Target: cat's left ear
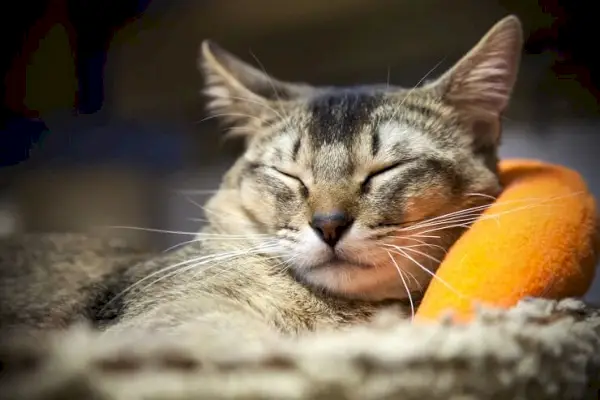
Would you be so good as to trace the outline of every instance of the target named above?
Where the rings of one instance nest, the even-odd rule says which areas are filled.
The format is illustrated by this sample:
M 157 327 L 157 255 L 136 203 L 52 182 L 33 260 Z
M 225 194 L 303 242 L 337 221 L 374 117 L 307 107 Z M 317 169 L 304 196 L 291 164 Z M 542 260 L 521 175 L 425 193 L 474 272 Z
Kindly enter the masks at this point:
M 507 106 L 517 77 L 523 41 L 521 24 L 517 16 L 508 16 L 495 24 L 473 49 L 469 52 L 448 71 L 439 78 L 424 87 L 434 90 L 449 104 L 476 117 L 486 120 L 486 115 L 490 120 L 497 119 Z
M 273 78 L 250 65 L 223 49 L 210 40 L 205 40 L 201 46 L 199 61 L 199 66 L 205 78 L 205 84 L 204 93 L 208 98 L 207 106 L 209 113 L 231 123 L 257 128 L 285 115 L 285 108 L 287 104 L 300 96 L 307 95 L 311 90 L 310 85 L 288 83 Z

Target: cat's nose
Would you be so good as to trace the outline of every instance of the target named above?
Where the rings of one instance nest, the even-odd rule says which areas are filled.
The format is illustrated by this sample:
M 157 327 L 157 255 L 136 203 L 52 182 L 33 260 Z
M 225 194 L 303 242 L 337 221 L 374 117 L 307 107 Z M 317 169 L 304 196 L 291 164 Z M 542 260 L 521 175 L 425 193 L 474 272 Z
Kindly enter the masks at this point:
M 334 211 L 329 213 L 315 213 L 312 218 L 310 225 L 321 239 L 331 247 L 334 247 L 351 225 L 353 221 L 346 213 L 338 211 Z

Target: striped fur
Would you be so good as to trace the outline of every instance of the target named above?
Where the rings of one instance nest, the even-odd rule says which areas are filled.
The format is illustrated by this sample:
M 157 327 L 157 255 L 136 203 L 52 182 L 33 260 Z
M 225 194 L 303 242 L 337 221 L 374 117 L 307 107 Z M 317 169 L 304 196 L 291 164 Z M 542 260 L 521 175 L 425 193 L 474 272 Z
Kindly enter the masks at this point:
M 403 284 L 382 242 L 402 245 L 419 243 L 400 229 L 407 224 L 484 203 L 499 193 L 500 187 L 496 174 L 497 149 L 500 133 L 500 117 L 505 108 L 516 77 L 521 43 L 520 23 L 513 17 L 508 17 L 496 25 L 473 50 L 441 77 L 420 87 L 407 89 L 386 85 L 369 85 L 357 87 L 314 87 L 277 80 L 246 64 L 211 42 L 204 42 L 202 50 L 202 67 L 205 72 L 209 111 L 217 115 L 223 115 L 234 131 L 241 131 L 248 141 L 248 148 L 224 180 L 222 192 L 209 203 L 215 224 L 224 223 L 216 216 L 236 209 L 245 222 L 227 229 L 228 233 L 259 233 L 273 235 L 281 244 L 273 253 L 291 261 L 290 270 L 303 282 L 320 289 L 346 296 L 374 299 L 405 296 L 408 291 L 422 289 L 431 275 L 424 268 L 434 271 L 445 250 L 460 234 L 461 228 L 438 231 L 439 239 L 424 239 L 433 246 L 420 248 L 428 255 L 412 254 L 414 260 L 400 256 L 395 257 L 399 267 L 415 280 Z M 354 223 L 333 250 L 320 240 L 309 225 L 313 214 L 337 211 L 347 214 Z

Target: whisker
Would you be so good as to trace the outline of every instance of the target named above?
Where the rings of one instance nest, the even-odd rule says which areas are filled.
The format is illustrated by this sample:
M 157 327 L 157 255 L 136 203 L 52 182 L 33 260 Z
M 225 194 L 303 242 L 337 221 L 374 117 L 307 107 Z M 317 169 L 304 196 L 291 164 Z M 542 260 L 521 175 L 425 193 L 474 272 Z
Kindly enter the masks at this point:
M 208 262 L 218 260 L 220 260 L 219 257 L 224 257 L 224 259 L 239 254 L 244 254 L 243 251 L 238 250 L 236 251 L 232 251 L 228 253 L 213 254 L 205 255 L 194 258 L 173 264 L 153 272 L 135 282 L 116 295 L 110 300 L 105 305 L 100 311 L 102 312 L 111 304 L 140 285 L 142 283 L 153 277 L 180 267 L 198 262 Z
M 233 191 L 233 189 L 190 189 L 184 188 L 186 189 L 173 189 L 173 192 L 178 194 L 187 195 L 197 195 L 214 194 L 223 191 L 229 191 L 227 190 Z
M 390 66 L 388 64 L 387 71 L 386 88 L 387 89 L 389 89 L 390 86 L 391 70 Z
M 267 103 L 263 101 L 259 101 L 255 99 L 248 98 L 239 96 L 232 96 L 229 98 L 238 100 L 245 101 L 252 104 L 256 104 L 262 106 L 271 111 L 278 117 L 282 120 L 286 119 L 283 114 L 267 104 Z
M 422 235 L 418 233 L 416 234 L 410 234 L 410 236 L 403 237 L 401 237 L 405 239 L 420 238 L 424 238 L 437 239 L 441 239 L 441 236 L 433 235 Z
M 434 248 L 437 248 L 441 250 L 446 254 L 447 253 L 447 249 L 442 246 L 435 244 L 426 242 L 426 241 L 415 238 L 411 236 L 403 237 L 401 238 L 406 239 L 408 239 L 419 242 L 423 245 Z M 441 237 L 437 236 L 433 236 L 430 238 L 435 238 L 439 239 Z M 412 247 L 410 246 L 402 246 L 405 247 Z
M 139 290 L 143 291 L 165 279 L 167 279 L 194 269 L 202 265 L 204 265 L 210 262 L 229 260 L 233 259 L 237 257 L 250 255 L 254 254 L 258 254 L 262 252 L 267 249 L 276 247 L 276 245 L 272 245 L 270 246 L 265 246 L 258 249 L 251 250 L 247 251 L 243 251 L 233 254 L 229 254 L 223 257 L 206 260 L 183 267 L 178 270 L 172 271 L 165 275 L 160 277 L 142 288 Z M 205 273 L 209 270 L 211 270 L 221 265 L 220 264 L 216 264 L 211 267 L 209 267 L 201 271 L 201 272 Z M 234 265 L 230 267 L 230 271 L 237 267 Z
M 497 199 L 497 197 L 487 194 L 474 192 L 472 193 L 465 193 L 466 196 L 475 196 L 482 197 L 496 201 Z
M 468 298 L 468 297 L 459 292 L 450 285 L 444 280 L 431 271 L 425 267 L 404 251 L 400 248 L 396 249 L 406 258 L 411 261 L 425 272 L 432 276 L 432 279 L 437 279 L 441 283 L 448 289 L 461 298 Z
M 163 253 L 167 253 L 181 247 L 194 243 L 198 242 L 198 239 L 194 238 L 194 239 L 189 240 L 178 243 L 168 247 L 161 252 Z
M 424 81 L 440 66 L 445 59 L 445 56 L 427 72 L 408 92 L 397 107 L 391 118 L 388 119 L 385 127 L 388 128 L 391 121 L 395 119 L 397 114 L 402 106 L 405 102 L 415 90 L 417 90 Z
M 401 279 L 406 291 L 410 305 L 411 311 L 411 321 L 414 321 L 415 315 L 415 308 L 411 293 L 404 277 L 401 270 L 393 256 L 392 256 L 390 252 L 387 252 L 387 253 L 395 267 Z
M 221 113 L 217 114 L 213 114 L 202 119 L 196 122 L 199 124 L 206 121 L 222 117 L 243 117 L 256 120 L 262 125 L 268 125 L 267 121 L 264 120 L 256 116 L 250 115 L 251 114 L 237 113 Z
M 198 237 L 203 238 L 210 238 L 233 239 L 247 239 L 255 237 L 266 237 L 270 235 L 266 234 L 231 234 L 209 233 L 193 231 L 181 231 L 161 229 L 152 228 L 148 228 L 133 226 L 105 226 L 105 228 L 112 229 L 126 229 L 169 234 L 186 235 Z
M 201 210 L 206 214 L 211 214 L 222 220 L 223 219 L 227 219 L 227 217 L 233 217 L 239 221 L 239 216 L 231 212 L 222 211 L 222 215 L 218 213 L 213 210 L 211 210 L 192 199 L 188 196 L 186 196 L 186 200 Z M 218 229 L 223 230 L 223 225 L 219 222 L 215 221 L 211 221 Z M 243 222 L 237 225 L 243 224 L 246 226 L 250 226 L 252 225 L 247 223 Z
M 428 228 L 434 227 L 446 224 L 455 223 L 466 223 L 475 221 L 479 218 L 481 214 L 466 217 L 465 216 L 448 218 L 449 219 L 436 221 L 429 223 L 411 225 L 410 227 L 402 228 L 396 231 L 403 232 L 411 231 L 419 229 Z
M 470 225 L 464 224 L 453 224 L 445 226 L 444 226 L 437 228 L 429 229 L 422 232 L 424 233 L 428 233 L 437 232 L 449 229 L 456 228 L 462 228 L 467 229 L 471 226 Z M 396 237 L 400 237 L 402 236 L 398 236 Z
M 491 203 L 470 207 L 456 211 L 444 214 L 421 221 L 414 224 L 406 228 L 408 228 L 421 224 L 439 220 L 448 217 L 461 216 L 473 214 L 474 216 L 477 211 L 477 215 L 480 215 L 483 210 L 496 206 L 500 206 L 505 205 L 532 201 L 542 201 L 546 199 L 542 198 L 536 198 L 532 197 L 530 198 L 518 199 Z
M 115 225 L 117 226 L 106 226 L 103 228 L 112 229 L 124 229 L 151 232 L 170 234 L 174 234 L 183 235 L 196 236 L 199 232 L 191 232 L 183 231 L 169 230 L 152 228 L 148 228 L 133 226 L 121 226 Z
M 108 301 L 100 311 L 101 314 L 109 305 L 134 289 L 143 282 L 155 276 L 165 272 L 179 267 L 180 266 L 192 263 L 198 260 L 209 258 L 211 256 L 202 256 L 200 257 L 183 261 L 160 269 L 151 273 L 135 282 L 117 294 L 110 300 Z
M 386 246 L 397 248 L 401 248 L 404 250 L 408 250 L 421 255 L 435 262 L 439 265 L 442 261 L 428 254 L 410 247 L 404 246 L 400 246 L 388 245 Z
M 201 283 L 202 283 L 206 286 L 212 280 L 210 279 L 215 279 L 222 276 L 227 273 L 237 269 L 238 265 L 233 264 L 228 267 L 223 268 L 219 271 L 213 275 L 208 277 L 204 278 Z M 198 274 L 202 274 L 206 275 L 206 270 L 210 270 L 219 265 L 215 265 L 204 269 L 191 276 L 190 279 L 198 279 Z M 261 261 L 268 261 L 280 258 L 279 256 L 274 256 L 270 257 L 262 258 Z M 260 254 L 261 250 L 257 251 L 254 251 L 247 254 L 242 255 L 249 255 Z M 202 275 L 199 276 L 202 277 Z
M 250 51 L 251 56 L 255 59 L 256 63 L 259 65 L 265 75 L 268 79 L 270 85 L 276 97 L 277 101 L 276 103 L 279 111 L 278 115 L 282 121 L 287 127 L 288 129 L 294 131 L 293 127 L 290 122 L 290 116 L 286 114 L 285 109 L 281 106 L 282 100 L 280 94 L 274 84 L 272 77 L 268 74 L 264 65 L 252 51 Z
M 245 235 L 234 235 L 218 234 L 214 234 L 214 236 L 207 236 L 212 234 L 208 234 L 201 232 L 197 235 L 200 236 L 193 239 L 184 241 L 171 246 L 162 251 L 165 253 L 173 250 L 180 247 L 194 243 L 198 243 L 214 241 L 251 241 L 252 239 L 261 238 L 269 235 L 258 234 L 254 234 L 255 236 L 251 234 Z M 203 235 L 208 235 L 205 237 L 201 236 Z
M 429 219 L 422 223 L 417 223 L 405 228 L 399 229 L 399 231 L 408 231 L 426 227 L 431 227 L 446 223 L 455 223 L 472 222 L 481 219 L 485 220 L 494 218 L 498 221 L 497 217 L 508 213 L 530 209 L 533 207 L 541 206 L 553 201 L 571 197 L 576 195 L 580 195 L 583 192 L 575 192 L 567 195 L 548 198 L 538 198 L 518 199 L 513 201 L 497 202 L 484 206 L 480 206 L 468 209 L 470 211 L 475 208 L 484 207 L 488 208 L 510 204 L 536 201 L 537 203 L 530 204 L 493 214 L 478 214 L 477 217 L 463 211 L 451 213 L 452 214 L 464 213 L 462 215 L 444 219 L 449 214 Z M 437 225 L 430 222 L 436 220 Z M 422 233 L 432 232 L 431 230 Z
M 478 217 L 469 218 L 469 219 L 441 222 L 435 225 L 431 225 L 425 228 L 432 228 L 418 233 L 431 233 L 453 228 L 462 228 L 466 229 L 470 228 L 470 224 L 478 220 L 488 220 L 492 219 L 496 221 L 500 227 L 500 222 L 499 217 L 503 215 L 508 214 L 519 211 L 528 210 L 535 207 L 543 206 L 548 202 L 543 202 L 545 203 L 532 204 L 525 206 L 512 209 L 506 211 L 500 212 L 494 214 L 482 215 Z M 411 229 L 406 229 L 407 231 L 416 229 L 424 227 L 411 227 Z M 394 237 L 402 238 L 402 236 L 389 236 Z M 451 224 L 449 225 L 443 225 L 445 224 Z M 435 227 L 440 226 L 442 227 Z

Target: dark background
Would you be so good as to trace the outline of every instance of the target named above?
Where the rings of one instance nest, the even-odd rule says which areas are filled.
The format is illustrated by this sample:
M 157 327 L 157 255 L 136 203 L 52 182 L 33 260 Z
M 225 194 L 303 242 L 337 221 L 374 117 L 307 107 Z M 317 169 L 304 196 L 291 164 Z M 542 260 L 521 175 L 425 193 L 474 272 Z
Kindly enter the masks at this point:
M 582 172 L 596 195 L 600 196 L 598 146 L 600 71 L 596 48 L 600 38 L 594 1 L 553 1 L 423 0 L 401 1 L 351 0 L 137 0 L 13 1 L 1 14 L 2 71 L 0 132 L 0 235 L 16 231 L 87 230 L 100 226 L 121 225 L 188 231 L 197 230 L 202 212 L 193 202 L 202 202 L 218 184 L 221 175 L 239 151 L 239 146 L 223 142 L 220 130 L 212 121 L 202 122 L 201 78 L 196 69 L 198 47 L 203 38 L 211 38 L 252 63 L 255 54 L 270 74 L 284 79 L 333 84 L 385 82 L 411 86 L 441 60 L 438 74 L 458 59 L 499 19 L 512 12 L 521 18 L 527 35 L 520 77 L 505 122 L 504 142 L 501 152 L 504 157 L 534 157 L 565 164 Z M 110 231 L 150 247 L 163 248 L 190 238 L 186 236 L 119 229 Z M 600 301 L 600 281 L 589 297 Z

